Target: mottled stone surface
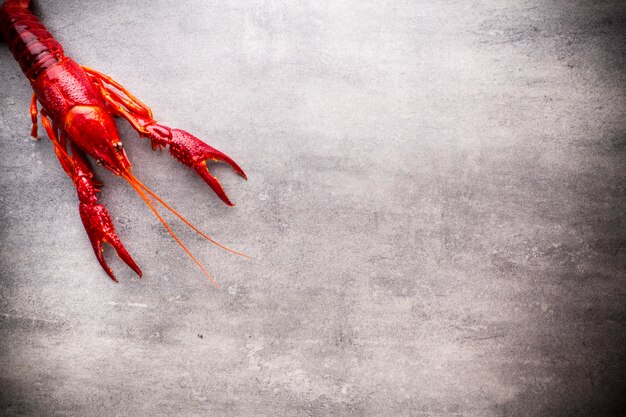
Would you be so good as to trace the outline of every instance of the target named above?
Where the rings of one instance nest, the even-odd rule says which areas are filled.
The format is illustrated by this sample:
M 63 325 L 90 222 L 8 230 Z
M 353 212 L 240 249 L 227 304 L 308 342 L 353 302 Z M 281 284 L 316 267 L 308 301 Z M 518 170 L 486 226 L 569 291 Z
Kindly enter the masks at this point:
M 623 1 L 517 0 L 477 1 L 103 1 L 36 1 L 36 11 L 72 57 L 119 80 L 152 107 L 160 122 L 189 130 L 236 159 L 250 175 L 247 183 L 222 166 L 214 167 L 237 207 L 225 207 L 200 179 L 166 155 L 155 153 L 122 122 L 118 123 L 137 175 L 191 220 L 223 242 L 249 254 L 249 262 L 211 247 L 169 215 L 176 230 L 220 282 L 221 290 L 213 288 L 126 184 L 100 169 L 103 202 L 109 207 L 121 237 L 146 275 L 140 281 L 108 250 L 107 256 L 122 282 L 111 283 L 96 261 L 78 215 L 76 195 L 45 137 L 38 143 L 28 137 L 30 88 L 6 47 L 0 48 L 0 414 L 10 416 L 452 416 L 624 416 L 626 221 L 625 8 Z

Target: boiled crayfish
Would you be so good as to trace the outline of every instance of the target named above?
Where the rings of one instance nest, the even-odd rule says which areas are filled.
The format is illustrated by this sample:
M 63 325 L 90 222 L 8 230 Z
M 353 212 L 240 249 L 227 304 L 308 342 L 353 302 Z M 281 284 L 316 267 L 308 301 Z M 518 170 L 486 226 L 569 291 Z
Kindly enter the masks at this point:
M 153 150 L 169 147 L 169 152 L 183 164 L 195 170 L 226 204 L 233 205 L 219 182 L 208 170 L 207 160 L 227 162 L 240 176 L 246 178 L 244 171 L 230 158 L 184 130 L 170 128 L 157 123 L 153 118 L 151 109 L 109 76 L 78 64 L 64 54 L 63 48 L 29 10 L 30 0 L 8 0 L 0 8 L 0 32 L 30 83 L 34 91 L 30 108 L 32 123 L 32 137 L 37 137 L 38 103 L 40 107 L 41 120 L 63 169 L 72 180 L 78 193 L 80 216 L 99 262 L 111 279 L 117 281 L 103 255 L 103 243 L 111 245 L 121 259 L 141 277 L 142 273 L 115 233 L 111 218 L 106 208 L 98 202 L 94 173 L 86 156 L 94 158 L 96 162 L 127 181 L 145 202 L 171 235 L 211 280 L 217 286 L 206 270 L 184 245 L 157 211 L 152 199 L 157 201 L 205 238 L 232 252 L 201 232 L 167 204 L 132 174 L 131 165 L 118 134 L 113 117 L 118 116 L 127 120 L 140 136 L 150 139 Z

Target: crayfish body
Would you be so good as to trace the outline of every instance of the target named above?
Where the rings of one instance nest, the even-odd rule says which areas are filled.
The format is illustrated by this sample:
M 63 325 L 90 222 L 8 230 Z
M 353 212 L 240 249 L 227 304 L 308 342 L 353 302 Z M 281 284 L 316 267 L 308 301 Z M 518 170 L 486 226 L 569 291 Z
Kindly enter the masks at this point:
M 195 170 L 226 204 L 233 205 L 219 182 L 208 170 L 207 161 L 219 161 L 227 163 L 241 176 L 246 178 L 244 171 L 229 157 L 184 130 L 170 128 L 155 122 L 151 109 L 109 76 L 80 65 L 65 55 L 62 47 L 29 10 L 29 0 L 7 0 L 0 8 L 0 32 L 30 83 L 34 92 L 31 103 L 32 136 L 37 137 L 38 114 L 64 171 L 72 179 L 78 194 L 80 216 L 98 260 L 111 279 L 118 281 L 103 257 L 103 243 L 111 245 L 123 261 L 141 277 L 142 273 L 117 236 L 110 216 L 105 206 L 98 202 L 96 184 L 88 156 L 115 174 L 124 178 L 146 203 L 172 236 L 210 279 L 217 286 L 204 267 L 188 250 L 157 211 L 153 199 L 157 201 L 205 238 L 225 249 L 238 253 L 221 245 L 201 232 L 135 177 L 113 118 L 121 117 L 127 120 L 140 136 L 150 139 L 153 149 L 169 148 L 169 152 L 183 164 Z

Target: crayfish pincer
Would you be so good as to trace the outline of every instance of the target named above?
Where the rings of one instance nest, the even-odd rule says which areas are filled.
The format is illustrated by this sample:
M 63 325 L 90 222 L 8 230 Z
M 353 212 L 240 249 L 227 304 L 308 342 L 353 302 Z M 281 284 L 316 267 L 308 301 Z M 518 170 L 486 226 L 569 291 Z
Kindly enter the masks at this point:
M 103 243 L 111 245 L 123 261 L 141 277 L 141 271 L 117 236 L 110 216 L 106 208 L 98 202 L 94 173 L 88 161 L 88 156 L 115 174 L 124 178 L 144 201 L 175 240 L 211 280 L 217 286 L 207 271 L 185 246 L 157 211 L 154 201 L 158 202 L 206 239 L 231 252 L 245 256 L 218 243 L 195 227 L 134 176 L 113 118 L 117 116 L 126 119 L 141 137 L 149 138 L 153 149 L 168 147 L 171 154 L 183 164 L 195 170 L 220 198 L 228 205 L 233 205 L 219 182 L 208 170 L 207 161 L 221 161 L 231 166 L 237 174 L 246 179 L 244 171 L 230 158 L 184 130 L 170 128 L 154 121 L 151 109 L 112 78 L 95 70 L 80 65 L 65 55 L 61 45 L 29 10 L 29 0 L 7 0 L 0 7 L 0 32 L 34 90 L 30 107 L 32 123 L 32 136 L 37 137 L 38 114 L 61 165 L 76 187 L 79 203 L 79 213 L 98 260 L 111 279 L 117 280 L 103 257 Z

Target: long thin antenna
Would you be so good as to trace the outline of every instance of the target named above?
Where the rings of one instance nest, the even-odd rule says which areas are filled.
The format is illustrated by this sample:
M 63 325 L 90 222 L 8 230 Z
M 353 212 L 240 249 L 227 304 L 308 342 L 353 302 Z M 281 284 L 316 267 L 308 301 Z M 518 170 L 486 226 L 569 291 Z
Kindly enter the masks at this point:
M 173 231 L 168 224 L 157 211 L 143 191 L 137 184 L 133 182 L 133 178 L 124 174 L 123 176 L 135 190 L 140 196 L 159 220 L 167 230 L 174 239 L 200 268 L 209 279 L 216 288 L 220 288 L 216 281 L 213 279 L 209 273 L 204 267 L 187 248 Z
M 207 240 L 221 248 L 234 254 L 241 256 L 245 258 L 250 259 L 248 255 L 234 250 L 223 245 L 201 231 L 189 221 L 185 218 L 169 205 L 155 193 L 139 180 L 131 173 L 127 173 L 132 179 L 132 180 L 167 209 L 175 215 L 194 231 Z

